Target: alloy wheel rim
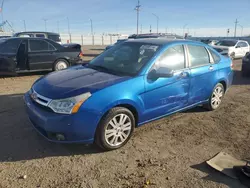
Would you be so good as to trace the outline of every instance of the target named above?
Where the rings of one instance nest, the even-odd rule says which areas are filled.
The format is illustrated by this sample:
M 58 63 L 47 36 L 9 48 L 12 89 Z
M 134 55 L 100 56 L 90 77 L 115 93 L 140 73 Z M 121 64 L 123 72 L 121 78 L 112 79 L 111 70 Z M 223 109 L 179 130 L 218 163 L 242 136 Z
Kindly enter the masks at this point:
M 222 100 L 223 95 L 224 93 L 223 89 L 220 87 L 216 87 L 216 88 L 213 93 L 211 101 L 211 103 L 214 108 L 218 108 Z
M 104 135 L 105 137 L 106 142 L 111 146 L 118 146 L 124 143 L 128 138 L 131 132 L 132 127 L 132 123 L 130 117 L 125 114 L 119 114 L 117 115 L 111 119 L 106 127 Z
M 67 68 L 67 64 L 65 62 L 59 61 L 57 64 L 57 70 L 62 70 Z

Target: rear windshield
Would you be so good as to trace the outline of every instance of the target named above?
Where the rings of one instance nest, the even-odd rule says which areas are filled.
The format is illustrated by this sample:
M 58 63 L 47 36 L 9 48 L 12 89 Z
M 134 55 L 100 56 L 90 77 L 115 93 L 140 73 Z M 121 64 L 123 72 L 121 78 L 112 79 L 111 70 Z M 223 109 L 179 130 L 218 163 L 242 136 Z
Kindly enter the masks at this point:
M 20 44 L 21 40 L 2 40 L 4 39 L 0 40 L 0 53 L 9 53 L 7 54 L 11 53 L 9 54 L 17 53 L 18 48 Z
M 50 39 L 56 42 L 61 42 L 61 40 L 60 35 L 48 35 L 48 39 Z
M 218 46 L 235 46 L 237 42 L 238 41 L 231 41 L 227 40 L 229 41 L 220 41 L 215 44 Z

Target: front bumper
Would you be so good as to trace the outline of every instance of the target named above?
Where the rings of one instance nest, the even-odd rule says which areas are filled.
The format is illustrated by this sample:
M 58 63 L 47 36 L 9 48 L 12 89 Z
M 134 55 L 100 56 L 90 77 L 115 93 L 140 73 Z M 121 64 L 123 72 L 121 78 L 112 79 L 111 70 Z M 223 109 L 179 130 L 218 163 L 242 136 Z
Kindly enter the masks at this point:
M 84 111 L 80 109 L 78 113 L 70 115 L 60 114 L 55 113 L 51 111 L 45 107 L 41 106 L 35 102 L 31 98 L 27 92 L 24 96 L 24 100 L 26 105 L 26 109 L 30 120 L 36 130 L 43 136 L 48 140 L 53 142 L 68 143 L 93 143 L 96 129 L 100 118 L 100 113 L 96 112 L 84 110 Z M 62 135 L 66 138 L 60 141 L 56 136 L 58 134 Z

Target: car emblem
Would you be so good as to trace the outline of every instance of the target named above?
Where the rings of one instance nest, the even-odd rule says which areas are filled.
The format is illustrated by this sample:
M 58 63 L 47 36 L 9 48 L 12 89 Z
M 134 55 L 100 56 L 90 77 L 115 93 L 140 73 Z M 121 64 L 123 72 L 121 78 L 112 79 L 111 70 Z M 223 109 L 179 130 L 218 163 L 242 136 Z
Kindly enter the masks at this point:
M 37 99 L 38 98 L 36 93 L 32 93 L 31 96 L 32 99 L 36 101 Z

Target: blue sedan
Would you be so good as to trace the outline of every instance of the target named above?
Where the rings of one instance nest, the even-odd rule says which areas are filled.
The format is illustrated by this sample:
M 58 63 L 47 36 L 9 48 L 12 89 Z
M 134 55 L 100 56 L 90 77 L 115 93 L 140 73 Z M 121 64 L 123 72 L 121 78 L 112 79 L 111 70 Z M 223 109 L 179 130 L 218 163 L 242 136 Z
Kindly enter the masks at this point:
M 139 39 L 125 42 L 117 45 L 109 50 L 102 53 L 88 64 L 76 66 L 62 71 L 51 73 L 37 80 L 33 85 L 29 92 L 26 93 L 24 97 L 29 118 L 37 131 L 46 138 L 51 141 L 65 143 L 95 143 L 100 147 L 106 150 L 111 150 L 119 148 L 126 144 L 130 138 L 135 128 L 152 121 L 174 113 L 192 108 L 198 105 L 202 105 L 210 110 L 216 110 L 220 105 L 224 95 L 230 86 L 233 78 L 232 63 L 231 59 L 225 57 L 216 52 L 213 48 L 203 43 L 185 40 L 143 39 Z

